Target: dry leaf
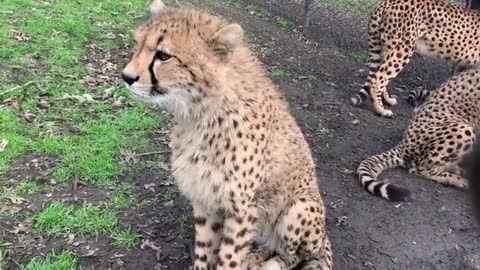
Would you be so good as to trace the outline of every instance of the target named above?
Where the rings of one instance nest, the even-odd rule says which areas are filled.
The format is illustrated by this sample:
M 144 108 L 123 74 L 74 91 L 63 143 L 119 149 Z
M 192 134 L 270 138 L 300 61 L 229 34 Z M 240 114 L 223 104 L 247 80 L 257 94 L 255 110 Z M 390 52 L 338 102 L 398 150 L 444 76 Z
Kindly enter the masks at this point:
M 121 153 L 123 157 L 124 161 L 124 162 L 128 163 L 129 162 L 133 162 L 134 164 L 138 162 L 140 160 L 136 157 L 136 153 L 132 151 L 128 150 L 121 150 Z
M 153 187 L 157 184 L 153 183 L 149 183 L 151 184 L 146 184 L 145 183 L 144 188 L 150 191 L 155 192 L 154 188 Z
M 14 230 L 9 231 L 10 233 L 15 234 L 25 233 L 27 230 L 23 224 L 21 223 L 19 223 Z
M 0 142 L 0 152 L 3 152 L 7 146 L 8 145 L 8 141 L 6 139 L 2 139 Z
M 28 201 L 24 198 L 19 196 L 13 195 L 9 197 L 10 200 L 13 204 L 17 204 L 18 205 Z
M 28 122 L 32 123 L 37 117 L 37 116 L 29 112 L 25 112 L 22 116 L 24 120 L 26 120 Z
M 19 41 L 27 41 L 31 40 L 31 37 L 28 37 L 27 34 L 21 31 L 15 30 L 11 30 L 13 37 Z

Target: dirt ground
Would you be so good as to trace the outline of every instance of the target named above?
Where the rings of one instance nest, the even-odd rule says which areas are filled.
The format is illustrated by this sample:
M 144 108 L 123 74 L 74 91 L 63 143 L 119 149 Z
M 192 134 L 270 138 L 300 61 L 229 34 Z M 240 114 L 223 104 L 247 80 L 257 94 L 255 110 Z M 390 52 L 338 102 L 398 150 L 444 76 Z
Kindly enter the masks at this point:
M 415 177 L 402 170 L 391 170 L 381 177 L 411 189 L 415 199 L 409 203 L 397 204 L 372 196 L 363 190 L 354 176 L 354 172 L 359 162 L 370 155 L 386 150 L 398 142 L 414 109 L 404 101 L 409 90 L 421 86 L 433 88 L 448 78 L 449 67 L 443 62 L 423 59 L 417 56 L 395 82 L 390 85 L 391 91 L 403 99 L 394 111 L 395 119 L 383 119 L 375 116 L 369 108 L 357 108 L 350 105 L 349 97 L 360 88 L 366 78 L 367 66 L 354 60 L 353 53 L 365 51 L 364 35 L 355 27 L 349 27 L 343 19 L 322 17 L 305 33 L 280 29 L 272 19 L 267 20 L 258 18 L 239 8 L 227 7 L 222 0 L 206 0 L 200 4 L 209 10 L 240 23 L 249 34 L 250 40 L 262 61 L 272 70 L 276 68 L 288 71 L 288 76 L 274 80 L 286 97 L 313 150 L 318 167 L 318 174 L 327 209 L 327 230 L 334 250 L 334 269 L 345 270 L 368 269 L 396 269 L 400 270 L 417 269 L 480 269 L 480 236 L 477 225 L 470 209 L 467 193 Z M 123 181 L 135 183 L 139 196 L 153 201 L 153 207 L 141 210 L 132 210 L 120 217 L 123 224 L 131 225 L 142 232 L 146 239 L 143 244 L 135 248 L 119 250 L 111 247 L 103 237 L 86 239 L 90 248 L 98 248 L 95 256 L 88 256 L 88 250 L 76 250 L 80 255 L 81 264 L 88 269 L 187 269 L 191 265 L 192 241 L 191 208 L 180 195 L 172 202 L 167 202 L 159 195 L 173 183 L 167 173 L 147 170 L 140 170 L 124 177 Z M 73 192 L 68 187 L 62 196 L 65 200 L 77 202 L 101 200 L 103 194 L 109 191 L 85 187 Z M 19 261 L 62 243 L 59 239 L 36 239 L 36 251 L 26 246 L 23 255 L 16 255 Z M 152 150 L 167 150 L 166 142 L 160 139 Z M 289 8 L 274 6 L 273 15 Z M 15 177 L 14 169 L 10 176 Z

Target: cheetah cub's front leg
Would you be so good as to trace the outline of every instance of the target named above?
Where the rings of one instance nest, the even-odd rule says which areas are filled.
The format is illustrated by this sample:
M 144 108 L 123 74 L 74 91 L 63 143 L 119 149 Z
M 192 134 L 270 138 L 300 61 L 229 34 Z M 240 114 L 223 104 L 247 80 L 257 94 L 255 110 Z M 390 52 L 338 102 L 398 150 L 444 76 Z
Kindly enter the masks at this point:
M 218 214 L 208 214 L 201 206 L 194 206 L 195 237 L 195 243 L 194 254 L 195 252 L 194 267 L 195 270 L 214 270 L 217 263 L 217 254 L 221 239 L 223 227 L 223 220 Z
M 219 258 L 217 270 L 230 269 L 242 269 L 242 264 L 248 252 L 255 230 L 255 225 L 257 218 L 256 219 L 255 209 L 250 208 L 247 215 L 247 211 L 241 211 L 232 217 L 226 218 L 225 220 L 222 240 L 219 253 Z

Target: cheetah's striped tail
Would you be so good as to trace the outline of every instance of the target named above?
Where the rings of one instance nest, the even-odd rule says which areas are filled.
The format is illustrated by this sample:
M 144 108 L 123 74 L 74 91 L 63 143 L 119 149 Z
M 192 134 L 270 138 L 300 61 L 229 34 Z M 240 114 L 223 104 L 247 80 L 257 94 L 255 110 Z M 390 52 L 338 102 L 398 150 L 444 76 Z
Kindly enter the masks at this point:
M 407 97 L 407 101 L 411 106 L 416 107 L 420 104 L 426 101 L 430 96 L 432 92 L 431 91 L 431 90 L 419 88 L 417 89 L 415 89 L 409 92 L 409 94 Z
M 410 190 L 377 180 L 378 176 L 385 170 L 400 166 L 404 166 L 405 162 L 403 156 L 398 148 L 396 147 L 385 152 L 368 158 L 361 162 L 357 170 L 357 175 L 362 186 L 369 192 L 377 196 L 379 196 L 391 201 L 402 201 L 407 200 L 410 196 Z

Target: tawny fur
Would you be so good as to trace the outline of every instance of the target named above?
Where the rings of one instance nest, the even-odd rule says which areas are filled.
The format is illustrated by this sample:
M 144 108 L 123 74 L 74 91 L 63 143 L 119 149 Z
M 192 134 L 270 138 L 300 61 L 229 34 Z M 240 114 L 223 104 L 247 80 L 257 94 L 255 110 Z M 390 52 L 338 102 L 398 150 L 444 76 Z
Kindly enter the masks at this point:
M 368 62 L 369 70 L 368 80 L 358 94 L 352 97 L 352 103 L 358 106 L 366 99 L 371 98 L 374 112 L 383 117 L 393 117 L 393 112 L 389 109 L 385 108 L 385 104 L 391 107 L 396 105 L 397 99 L 389 94 L 387 90 L 388 83 L 398 75 L 408 63 L 413 55 L 415 50 L 422 55 L 446 60 L 460 68 L 465 67 L 477 66 L 480 62 L 480 11 L 465 9 L 464 7 L 449 3 L 443 0 L 382 0 L 372 13 L 368 25 L 368 46 L 369 58 Z
M 475 139 L 475 134 L 479 132 L 480 126 L 480 70 L 470 70 L 453 77 L 433 92 L 427 101 L 417 108 L 414 116 L 401 141 L 398 145 L 384 153 L 370 157 L 362 162 L 358 168 L 357 172 L 360 182 L 369 192 L 387 199 L 397 201 L 407 199 L 409 192 L 404 189 L 377 180 L 378 176 L 383 170 L 399 166 L 407 167 L 410 172 L 438 182 L 445 185 L 449 185 L 461 188 L 466 188 L 468 184 L 462 169 L 459 164 L 466 155 L 471 152 Z
M 314 163 L 309 147 L 290 112 L 286 103 L 268 77 L 265 70 L 242 40 L 243 30 L 238 24 L 229 24 L 220 18 L 196 11 L 165 7 L 157 3 L 152 6 L 152 17 L 135 31 L 136 51 L 122 74 L 132 93 L 144 101 L 158 104 L 172 112 L 175 122 L 171 137 L 172 161 L 172 171 L 180 190 L 190 201 L 194 209 L 195 225 L 195 251 L 194 270 L 217 269 L 291 269 L 304 260 L 304 269 L 332 269 L 332 252 L 325 228 L 325 210 L 319 190 Z

